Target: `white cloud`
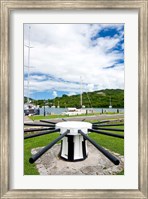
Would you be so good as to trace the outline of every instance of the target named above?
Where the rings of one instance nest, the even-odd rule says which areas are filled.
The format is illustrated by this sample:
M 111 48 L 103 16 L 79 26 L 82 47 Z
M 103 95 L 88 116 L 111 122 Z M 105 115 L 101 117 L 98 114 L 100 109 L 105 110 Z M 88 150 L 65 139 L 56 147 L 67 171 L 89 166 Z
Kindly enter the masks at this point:
M 67 94 L 69 95 L 68 96 L 76 95 L 76 92 L 71 92 Z
M 56 91 L 52 91 L 54 92 L 52 94 L 55 99 L 58 95 Z
M 35 81 L 42 81 L 46 79 L 46 76 L 44 75 L 40 76 L 42 75 L 38 76 L 40 75 L 33 75 L 29 77 L 31 78 L 30 79 L 34 80 Z
M 83 79 L 83 84 L 92 85 L 84 89 L 88 90 L 99 88 L 99 89 L 108 88 L 124 88 L 124 66 L 118 63 L 118 59 L 123 59 L 124 56 L 122 52 L 116 50 L 112 51 L 112 50 L 120 41 L 123 35 L 123 31 L 121 31 L 122 25 L 116 24 L 96 24 L 92 25 L 86 24 L 31 24 L 31 45 L 35 48 L 31 48 L 30 53 L 30 66 L 34 66 L 30 70 L 31 73 L 35 73 L 37 75 L 32 76 L 30 83 L 30 89 L 41 91 L 55 89 L 58 91 L 74 92 L 79 92 L 80 88 L 80 75 Z M 118 29 L 120 35 L 113 37 L 100 37 L 94 41 L 90 39 L 104 28 L 113 28 L 113 27 Z M 28 25 L 25 25 L 24 33 L 24 43 L 28 45 Z M 28 51 L 27 47 L 24 47 L 24 65 L 28 65 Z M 112 65 L 116 65 L 116 67 L 104 70 L 104 68 Z M 47 79 L 46 76 L 47 75 L 53 76 L 52 80 Z M 58 77 L 65 81 L 57 81 Z M 24 68 L 25 72 L 27 72 L 27 68 Z M 43 74 L 42 76 L 37 74 Z
M 95 91 L 94 90 L 94 84 L 88 84 L 87 87 L 89 92 Z

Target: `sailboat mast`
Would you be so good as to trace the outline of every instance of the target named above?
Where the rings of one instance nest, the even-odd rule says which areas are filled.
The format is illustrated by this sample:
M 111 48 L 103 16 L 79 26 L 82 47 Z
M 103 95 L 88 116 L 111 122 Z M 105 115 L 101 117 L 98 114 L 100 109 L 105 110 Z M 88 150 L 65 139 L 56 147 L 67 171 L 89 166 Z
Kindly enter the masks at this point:
M 57 108 L 61 107 L 59 106 L 59 102 L 58 100 L 58 104 Z
M 111 95 L 110 97 L 110 103 L 109 108 L 112 108 L 111 99 Z
M 80 93 L 81 91 L 80 96 L 80 106 L 82 109 L 82 78 L 80 76 Z
M 33 48 L 30 44 L 30 34 L 31 26 L 29 26 L 28 40 L 28 45 L 24 45 L 28 48 L 28 66 L 27 64 L 28 72 L 28 79 L 27 83 L 28 93 L 27 99 L 28 103 L 30 102 L 29 97 L 30 99 L 30 67 L 31 69 L 30 62 L 30 49 Z
M 30 31 L 31 27 L 29 25 L 29 30 L 28 43 L 28 47 L 27 45 L 28 49 L 28 80 L 27 84 L 28 88 L 28 97 L 27 100 L 29 104 L 30 100 L 29 101 L 30 94 L 30 87 L 29 89 L 30 83 L 30 47 L 31 49 L 30 44 Z

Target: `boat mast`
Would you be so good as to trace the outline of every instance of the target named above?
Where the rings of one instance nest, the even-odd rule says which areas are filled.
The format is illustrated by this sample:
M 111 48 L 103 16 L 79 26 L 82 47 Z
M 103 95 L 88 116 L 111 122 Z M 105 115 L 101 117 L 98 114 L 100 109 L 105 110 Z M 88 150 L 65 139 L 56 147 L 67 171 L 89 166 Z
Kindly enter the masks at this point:
M 82 79 L 80 75 L 80 106 L 82 109 Z
M 31 27 L 29 26 L 28 40 L 28 45 L 24 45 L 28 48 L 28 64 L 27 69 L 28 67 L 28 78 L 27 83 L 28 91 L 27 102 L 30 103 L 30 99 L 29 101 L 30 95 L 30 49 L 34 47 L 31 47 L 30 42 L 30 31 Z
M 109 108 L 112 108 L 111 101 L 111 95 L 110 97 L 110 103 Z
M 30 102 L 29 98 L 30 94 L 29 86 L 30 82 L 30 31 L 31 27 L 29 25 L 29 35 L 28 48 L 28 99 L 27 97 L 28 104 Z

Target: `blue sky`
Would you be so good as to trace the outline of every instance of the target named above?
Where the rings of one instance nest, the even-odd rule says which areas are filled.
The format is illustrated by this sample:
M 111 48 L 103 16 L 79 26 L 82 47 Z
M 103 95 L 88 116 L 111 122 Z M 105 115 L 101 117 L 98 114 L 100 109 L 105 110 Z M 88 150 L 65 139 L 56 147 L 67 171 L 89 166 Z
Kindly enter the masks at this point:
M 24 27 L 24 95 L 36 99 L 52 99 L 58 96 L 60 97 L 64 94 L 70 95 L 79 94 L 81 91 L 81 84 L 82 86 L 82 91 L 87 92 L 104 89 L 118 89 L 116 88 L 124 89 L 124 24 L 25 24 Z M 30 60 L 28 63 L 28 47 L 26 47 L 29 43 L 29 30 L 30 32 L 30 46 L 34 48 L 30 48 Z M 29 91 L 28 88 L 28 65 L 29 67 Z

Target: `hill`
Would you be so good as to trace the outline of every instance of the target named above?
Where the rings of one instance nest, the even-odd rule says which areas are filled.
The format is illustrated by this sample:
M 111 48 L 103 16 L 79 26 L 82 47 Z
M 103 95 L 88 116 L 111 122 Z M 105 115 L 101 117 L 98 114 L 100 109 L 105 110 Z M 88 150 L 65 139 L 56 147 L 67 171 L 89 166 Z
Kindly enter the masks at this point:
M 24 103 L 27 103 L 28 99 L 27 97 L 24 97 Z M 30 101 L 35 101 L 31 98 L 29 98 Z
M 83 101 L 83 105 L 87 108 L 93 107 L 94 108 L 108 108 L 110 104 L 110 97 L 111 99 L 111 103 L 113 108 L 124 108 L 124 90 L 118 89 L 104 89 L 106 90 L 102 90 L 91 92 L 83 92 L 82 97 Z M 56 106 L 60 105 L 60 108 L 71 107 L 75 107 L 80 108 L 80 95 L 75 95 L 69 96 L 64 94 L 62 97 L 57 97 L 54 99 L 49 99 L 45 101 L 45 105 L 50 106 L 54 105 Z M 30 98 L 31 102 L 37 105 L 40 105 L 40 107 L 44 106 L 44 100 L 34 100 Z M 28 98 L 24 97 L 24 101 L 28 100 L 26 99 Z
M 83 104 L 86 107 L 100 108 L 105 107 L 103 108 L 108 108 L 110 103 L 110 99 L 111 97 L 111 101 L 112 107 L 117 108 L 123 108 L 124 106 L 124 90 L 118 89 L 104 89 L 106 90 L 101 90 L 87 93 L 85 92 L 82 94 Z M 79 108 L 80 106 L 80 95 L 74 95 L 70 96 L 64 95 L 61 97 L 57 97 L 53 100 L 48 100 L 48 106 L 53 105 L 57 106 L 59 101 L 60 108 L 61 107 L 75 107 Z

